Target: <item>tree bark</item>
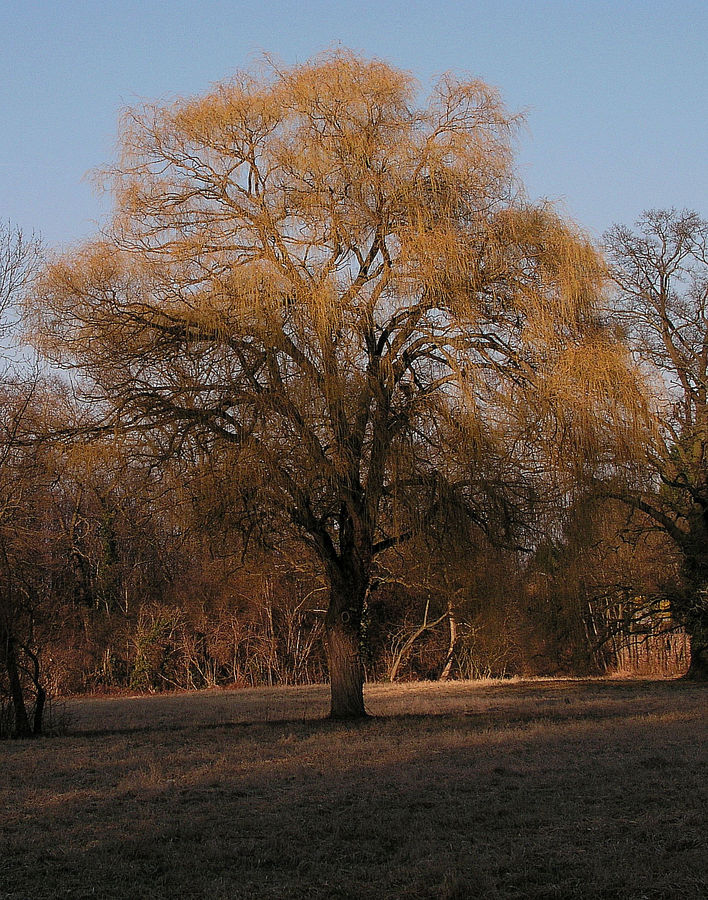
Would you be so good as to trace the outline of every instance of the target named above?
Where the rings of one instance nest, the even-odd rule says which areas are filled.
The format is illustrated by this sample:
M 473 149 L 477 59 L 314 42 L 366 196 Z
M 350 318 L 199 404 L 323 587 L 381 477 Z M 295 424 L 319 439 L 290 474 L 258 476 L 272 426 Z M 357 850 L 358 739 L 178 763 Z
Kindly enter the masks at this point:
M 689 631 L 691 660 L 685 678 L 696 681 L 708 681 L 708 624 L 704 621 L 699 621 L 691 624 L 687 630 Z
M 38 685 L 37 690 L 37 694 L 33 720 L 33 736 L 40 736 L 43 732 L 43 717 L 46 701 L 46 692 L 44 688 Z
M 691 541 L 688 545 L 689 549 L 684 562 L 684 575 L 688 589 L 673 606 L 677 607 L 678 619 L 684 626 L 689 637 L 691 658 L 685 678 L 696 681 L 708 681 L 708 556 L 704 549 L 708 543 L 708 535 L 704 528 L 695 528 L 691 535 Z
M 447 681 L 451 673 L 457 638 L 457 627 L 454 606 L 450 599 L 447 605 L 447 612 L 449 623 L 449 638 L 448 651 L 443 669 L 440 675 L 440 681 Z
M 42 734 L 43 730 L 43 718 L 47 695 L 46 691 L 41 682 L 41 675 L 39 657 L 27 648 L 26 651 L 31 658 L 34 667 L 33 680 L 36 697 L 33 718 L 32 731 L 34 736 L 38 736 Z
M 26 708 L 15 649 L 15 643 L 12 633 L 7 633 L 5 639 L 5 662 L 14 714 L 14 723 L 13 736 L 19 738 L 31 737 L 33 733 Z
M 350 719 L 361 718 L 367 715 L 364 705 L 363 692 L 364 675 L 361 657 L 361 622 L 363 607 L 355 591 L 350 597 L 343 591 L 332 588 L 329 606 L 325 620 L 325 643 L 329 670 L 331 697 L 330 717 L 334 719 Z

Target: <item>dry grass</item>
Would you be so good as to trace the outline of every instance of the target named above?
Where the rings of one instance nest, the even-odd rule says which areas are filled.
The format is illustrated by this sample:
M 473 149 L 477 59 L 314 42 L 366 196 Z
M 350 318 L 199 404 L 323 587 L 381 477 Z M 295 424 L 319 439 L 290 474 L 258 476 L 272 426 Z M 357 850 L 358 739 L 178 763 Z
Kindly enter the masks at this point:
M 33 743 L 2 743 L 0 894 L 4 900 L 23 898 L 398 898 L 631 898 L 706 898 L 707 741 L 706 688 L 681 682 L 616 680 L 435 684 L 368 687 L 367 704 L 377 718 L 353 726 L 318 720 L 327 708 L 326 688 L 278 689 L 158 697 L 72 700 L 70 734 Z

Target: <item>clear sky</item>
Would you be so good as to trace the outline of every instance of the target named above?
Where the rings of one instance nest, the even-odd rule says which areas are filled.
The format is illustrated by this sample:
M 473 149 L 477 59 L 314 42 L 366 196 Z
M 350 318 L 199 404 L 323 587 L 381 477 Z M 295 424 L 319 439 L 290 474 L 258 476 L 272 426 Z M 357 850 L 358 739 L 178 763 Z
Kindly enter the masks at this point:
M 644 208 L 673 206 L 691 208 L 708 218 L 708 61 L 708 0 L 358 0 L 161 0 L 0 0 L 0 218 L 41 232 L 51 245 L 63 245 L 91 236 L 109 208 L 109 198 L 99 196 L 85 176 L 88 171 L 112 160 L 119 110 L 141 100 L 198 94 L 268 50 L 287 63 L 305 60 L 320 50 L 342 45 L 412 71 L 425 86 L 434 75 L 449 70 L 473 74 L 498 87 L 509 109 L 526 111 L 527 127 L 520 135 L 518 164 L 530 196 L 551 198 L 596 236 L 615 222 L 632 223 Z

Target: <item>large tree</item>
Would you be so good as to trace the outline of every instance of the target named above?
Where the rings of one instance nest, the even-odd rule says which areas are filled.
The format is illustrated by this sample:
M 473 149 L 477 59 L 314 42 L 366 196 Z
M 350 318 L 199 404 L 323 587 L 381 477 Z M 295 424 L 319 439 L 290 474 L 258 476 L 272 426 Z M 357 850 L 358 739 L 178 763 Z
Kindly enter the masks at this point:
M 672 610 L 690 634 L 691 654 L 689 677 L 708 680 L 708 223 L 691 211 L 659 210 L 644 213 L 635 230 L 617 225 L 605 236 L 614 280 L 618 290 L 616 314 L 655 388 L 657 400 L 657 426 L 646 456 L 650 471 L 644 483 L 631 490 L 623 489 L 616 495 L 641 513 L 648 527 L 662 529 L 673 541 L 682 559 L 683 589 L 672 592 Z
M 245 509 L 267 510 L 318 556 L 330 591 L 325 627 L 334 717 L 364 715 L 360 646 L 362 614 L 377 556 L 450 509 L 488 531 L 496 522 L 510 536 L 518 504 L 530 497 L 529 481 L 543 470 L 543 447 L 550 435 L 565 442 L 566 460 L 602 445 L 609 433 L 628 444 L 639 397 L 627 376 L 625 359 L 594 315 L 603 270 L 589 242 L 549 210 L 527 204 L 512 171 L 511 141 L 515 123 L 491 87 L 444 75 L 423 106 L 409 74 L 341 51 L 299 66 L 239 74 L 202 97 L 130 109 L 123 118 L 120 161 L 106 174 L 115 194 L 116 214 L 106 236 L 69 254 L 49 268 L 38 302 L 47 351 L 91 377 L 93 397 L 105 404 L 107 427 L 150 427 L 161 452 L 177 453 L 191 440 L 207 451 L 228 443 L 237 461 L 232 477 Z

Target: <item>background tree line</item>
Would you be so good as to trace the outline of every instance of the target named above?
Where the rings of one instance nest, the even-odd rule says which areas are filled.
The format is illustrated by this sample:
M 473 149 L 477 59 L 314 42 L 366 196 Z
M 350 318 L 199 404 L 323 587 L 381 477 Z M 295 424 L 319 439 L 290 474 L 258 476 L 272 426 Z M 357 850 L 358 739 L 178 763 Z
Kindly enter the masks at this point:
M 652 640 L 654 665 L 673 666 L 687 648 L 671 634 L 680 625 L 690 637 L 692 676 L 706 677 L 705 537 L 706 225 L 693 214 L 649 213 L 634 232 L 619 227 L 607 235 L 607 258 L 549 208 L 526 202 L 512 166 L 513 119 L 487 85 L 444 77 L 421 106 L 409 75 L 343 51 L 288 70 L 240 75 L 201 98 L 131 110 L 124 119 L 120 162 L 107 173 L 116 197 L 115 219 L 103 238 L 35 268 L 41 248 L 6 230 L 5 322 L 21 296 L 36 346 L 47 361 L 78 373 L 71 381 L 7 372 L 3 380 L 2 531 L 3 714 L 11 730 L 39 731 L 44 693 L 118 686 L 146 690 L 227 684 L 296 683 L 330 677 L 334 716 L 363 715 L 363 678 L 606 671 L 619 664 L 627 648 Z

